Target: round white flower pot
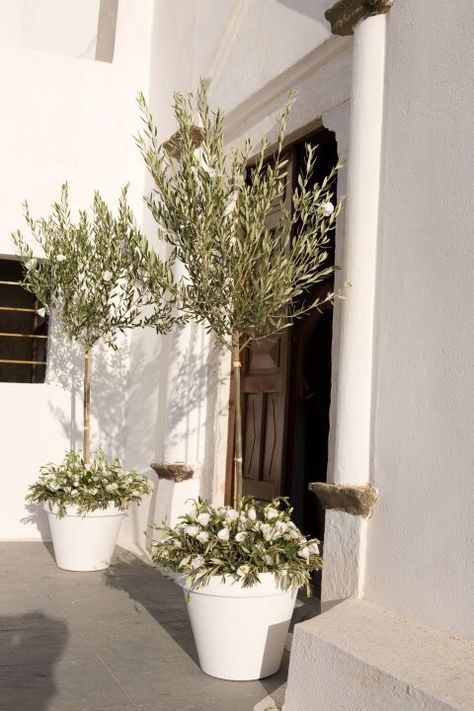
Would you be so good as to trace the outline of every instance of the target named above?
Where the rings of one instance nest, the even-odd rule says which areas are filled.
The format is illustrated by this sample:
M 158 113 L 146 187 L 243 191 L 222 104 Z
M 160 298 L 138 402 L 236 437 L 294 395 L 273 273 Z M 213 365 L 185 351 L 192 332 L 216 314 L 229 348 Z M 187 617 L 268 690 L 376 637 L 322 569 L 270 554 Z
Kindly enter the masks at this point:
M 59 518 L 57 506 L 50 507 L 46 502 L 45 507 L 48 517 L 56 561 L 59 568 L 74 571 L 95 571 L 104 569 L 109 566 L 118 535 L 124 512 L 112 505 L 105 509 L 100 509 L 84 514 L 79 513 L 76 507 L 68 506 L 65 517 Z
M 277 672 L 281 664 L 296 595 L 296 588 L 284 590 L 272 573 L 264 573 L 260 576 L 260 583 L 249 588 L 243 588 L 240 582 L 227 577 L 225 583 L 220 576 L 213 576 L 207 586 L 196 589 L 184 582 L 183 586 L 195 642 L 202 670 L 212 676 L 229 680 L 253 680 L 269 676 Z

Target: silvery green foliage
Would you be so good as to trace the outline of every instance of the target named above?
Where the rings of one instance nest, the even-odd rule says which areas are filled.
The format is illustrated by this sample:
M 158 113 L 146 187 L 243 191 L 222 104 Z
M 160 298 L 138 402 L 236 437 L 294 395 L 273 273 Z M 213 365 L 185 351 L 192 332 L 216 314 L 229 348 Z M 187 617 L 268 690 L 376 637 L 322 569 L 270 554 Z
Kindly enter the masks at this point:
M 307 311 L 340 294 L 331 293 L 313 300 L 301 298 L 316 284 L 325 280 L 333 270 L 327 263 L 330 230 L 334 227 L 341 203 L 333 204 L 335 170 L 319 185 L 309 186 L 317 154 L 312 146 L 307 147 L 306 162 L 293 194 L 293 211 L 289 213 L 285 199 L 288 163 L 284 151 L 284 140 L 287 120 L 293 100 L 292 96 L 278 118 L 279 130 L 276 150 L 268 157 L 268 141 L 264 139 L 250 170 L 246 168 L 255 151 L 248 139 L 241 148 L 225 149 L 222 112 L 210 110 L 207 101 L 206 82 L 202 82 L 197 94 L 175 94 L 174 112 L 179 129 L 171 145 L 160 145 L 157 129 L 143 96 L 138 97 L 145 126 L 137 141 L 157 189 L 146 200 L 157 223 L 159 237 L 173 247 L 175 256 L 184 264 L 186 275 L 179 288 L 179 299 L 183 310 L 214 333 L 221 344 L 230 347 L 237 342 L 241 350 L 252 340 L 267 337 L 290 325 Z M 204 142 L 196 149 L 194 125 L 198 118 Z M 268 216 L 280 207 L 280 217 L 276 225 L 269 228 Z
M 161 284 L 166 280 L 172 285 L 170 266 L 155 257 L 154 272 L 151 280 L 147 263 L 147 243 L 137 226 L 127 202 L 127 187 L 123 189 L 120 196 L 117 216 L 113 215 L 99 193 L 95 192 L 91 213 L 81 210 L 77 222 L 72 221 L 69 205 L 68 186 L 63 184 L 59 201 L 53 204 L 49 218 L 33 219 L 25 201 L 24 206 L 25 218 L 31 232 L 43 251 L 45 258 L 35 259 L 32 250 L 19 230 L 12 237 L 26 270 L 23 285 L 37 296 L 49 312 L 57 313 L 63 332 L 89 349 L 100 339 L 114 348 L 117 334 L 130 327 L 151 325 L 159 332 L 167 332 L 174 321 L 172 302 Z M 143 307 L 149 307 L 144 316 Z
M 36 482 L 30 486 L 27 501 L 39 503 L 47 502 L 51 505 L 57 505 L 60 518 L 65 515 L 67 506 L 76 506 L 81 514 L 100 509 L 105 509 L 109 504 L 113 504 L 118 508 L 126 510 L 131 502 L 140 502 L 143 495 L 150 493 L 150 485 L 147 479 L 134 470 L 127 471 L 123 470 L 118 460 L 106 461 L 103 452 L 99 449 L 87 467 L 80 454 L 73 451 L 66 453 L 64 461 L 58 465 L 50 463 L 41 467 L 39 476 Z
M 319 540 L 306 538 L 291 520 L 292 509 L 287 506 L 284 499 L 277 499 L 265 505 L 245 496 L 240 501 L 238 508 L 218 507 L 202 499 L 195 500 L 191 513 L 181 516 L 176 527 L 159 527 L 161 534 L 154 547 L 153 560 L 158 567 L 184 575 L 196 587 L 205 586 L 211 576 L 228 577 L 242 582 L 243 588 L 258 584 L 260 573 L 274 573 L 284 587 L 306 587 L 308 592 L 311 573 L 322 568 L 322 560 L 319 555 Z

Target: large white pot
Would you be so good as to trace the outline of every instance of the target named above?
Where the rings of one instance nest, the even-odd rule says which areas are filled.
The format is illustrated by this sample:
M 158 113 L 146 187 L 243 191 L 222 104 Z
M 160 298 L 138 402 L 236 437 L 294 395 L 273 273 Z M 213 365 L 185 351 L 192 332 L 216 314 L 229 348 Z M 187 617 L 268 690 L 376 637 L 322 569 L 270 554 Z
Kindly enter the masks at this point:
M 48 516 L 57 566 L 65 570 L 78 571 L 93 571 L 105 569 L 109 566 L 118 535 L 124 512 L 112 505 L 105 509 L 99 509 L 86 514 L 80 514 L 76 507 L 68 506 L 64 517 L 59 518 L 57 506 L 50 508 L 47 502 L 45 508 Z
M 185 597 L 201 668 L 204 672 L 215 677 L 231 680 L 252 680 L 269 676 L 277 672 L 281 664 L 296 595 L 296 589 L 284 590 L 271 573 L 264 573 L 260 576 L 260 583 L 249 588 L 243 588 L 240 582 L 227 577 L 225 582 L 218 576 L 213 576 L 207 586 L 196 589 L 183 582 Z

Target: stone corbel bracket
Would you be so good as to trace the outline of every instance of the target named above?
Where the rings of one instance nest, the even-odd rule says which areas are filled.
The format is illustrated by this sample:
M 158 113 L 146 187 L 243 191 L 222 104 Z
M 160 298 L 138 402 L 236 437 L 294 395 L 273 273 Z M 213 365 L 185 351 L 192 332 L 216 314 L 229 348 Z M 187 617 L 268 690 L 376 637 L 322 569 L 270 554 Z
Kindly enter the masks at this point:
M 339 0 L 325 12 L 325 17 L 331 25 L 331 29 L 333 34 L 344 36 L 352 35 L 355 27 L 360 21 L 372 16 L 380 14 L 387 14 L 393 5 L 394 0 Z
M 341 511 L 357 516 L 368 518 L 372 515 L 373 509 L 378 496 L 378 492 L 376 488 L 369 484 L 363 485 L 345 485 L 329 483 L 316 482 L 310 483 L 308 488 L 316 495 L 324 509 L 329 509 Z
M 189 479 L 193 477 L 194 471 L 191 467 L 181 462 L 177 462 L 175 463 L 151 463 L 150 466 L 156 473 L 159 479 L 167 479 L 176 482 L 180 482 Z

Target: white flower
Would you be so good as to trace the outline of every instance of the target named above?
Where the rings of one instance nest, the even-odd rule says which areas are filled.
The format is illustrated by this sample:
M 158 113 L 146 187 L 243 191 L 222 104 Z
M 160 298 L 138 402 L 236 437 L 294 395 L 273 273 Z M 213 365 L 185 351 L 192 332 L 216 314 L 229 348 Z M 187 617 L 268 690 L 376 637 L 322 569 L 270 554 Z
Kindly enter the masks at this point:
M 104 282 L 109 282 L 112 280 L 113 276 L 112 272 L 111 272 L 107 270 L 103 273 L 102 277 Z
M 231 508 L 227 510 L 226 513 L 227 516 L 230 521 L 234 521 L 238 519 L 239 517 L 239 512 L 234 509 Z
M 265 563 L 269 566 L 272 566 L 274 563 L 273 557 L 269 555 L 265 555 L 264 558 Z
M 46 314 L 46 310 L 45 307 L 41 307 L 41 308 L 36 310 L 36 313 L 42 318 L 44 318 Z
M 197 569 L 201 567 L 204 563 L 204 559 L 202 556 L 198 555 L 193 557 L 190 562 L 190 567 L 193 569 Z
M 308 547 L 309 553 L 318 555 L 319 553 L 319 546 L 318 544 L 313 542 Z
M 328 201 L 329 202 L 326 202 L 321 205 L 321 209 L 324 216 L 327 217 L 331 215 L 334 212 L 335 208 L 332 202 Z
M 25 267 L 28 271 L 29 270 L 33 268 L 36 267 L 37 263 L 37 259 L 32 258 L 25 262 Z
M 197 526 L 193 525 L 186 525 L 184 529 L 185 533 L 186 533 L 191 536 L 195 536 L 199 533 L 199 529 Z
M 266 541 L 270 541 L 272 537 L 273 531 L 273 527 L 269 524 L 264 524 L 261 524 L 260 529 L 262 533 L 264 538 Z
M 199 514 L 196 519 L 198 523 L 202 526 L 207 526 L 211 518 L 209 513 L 203 513 Z
M 310 552 L 308 547 L 306 546 L 305 546 L 298 551 L 298 556 L 299 556 L 307 561 L 309 557 Z
M 279 513 L 280 512 L 276 509 L 272 507 L 269 507 L 266 511 L 266 518 L 269 520 L 271 520 L 277 517 Z
M 89 490 L 90 496 L 91 494 L 93 496 L 97 494 L 98 490 L 97 488 L 93 487 L 93 488 Z
M 66 256 L 65 255 L 60 253 L 56 257 L 56 261 L 60 263 L 64 262 L 66 260 Z
M 217 536 L 220 540 L 227 541 L 229 540 L 230 533 L 228 528 L 224 527 L 218 531 Z
M 237 570 L 237 574 L 242 577 L 244 577 L 249 573 L 250 567 L 251 566 L 245 565 L 241 565 Z
M 298 530 L 296 528 L 290 527 L 288 531 L 289 538 L 296 539 L 300 538 L 300 534 Z
M 112 492 L 118 489 L 118 485 L 115 483 L 109 483 L 111 484 L 107 484 L 106 487 L 105 487 L 108 492 Z
M 79 492 L 77 490 L 73 490 L 71 493 L 71 496 L 74 497 L 79 495 Z
M 253 521 L 257 520 L 256 519 L 256 510 L 253 508 L 252 508 L 248 510 L 247 514 L 249 519 Z
M 202 531 L 195 537 L 202 543 L 207 543 L 209 540 L 209 533 L 206 531 Z
M 243 542 L 246 538 L 248 534 L 246 531 L 239 531 L 235 536 L 235 540 L 240 543 L 241 542 Z

